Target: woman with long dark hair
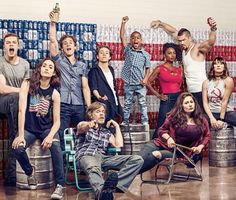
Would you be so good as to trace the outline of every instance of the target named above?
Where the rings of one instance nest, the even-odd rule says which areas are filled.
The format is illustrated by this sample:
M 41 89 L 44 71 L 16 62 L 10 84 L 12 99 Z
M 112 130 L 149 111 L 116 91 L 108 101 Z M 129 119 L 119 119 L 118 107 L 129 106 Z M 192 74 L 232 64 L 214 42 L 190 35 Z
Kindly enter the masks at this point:
M 211 127 L 217 129 L 221 129 L 224 125 L 224 121 L 236 127 L 236 112 L 234 111 L 233 104 L 231 96 L 234 89 L 234 83 L 233 79 L 229 76 L 229 72 L 225 60 L 221 57 L 216 57 L 213 61 L 210 69 L 208 73 L 208 79 L 203 82 L 202 94 L 203 96 L 203 104 L 205 111 L 208 116 Z
M 26 150 L 29 146 L 33 144 L 36 139 L 40 139 L 42 141 L 41 145 L 43 150 L 50 149 L 51 153 L 54 175 L 55 180 L 57 185 L 55 190 L 51 197 L 54 199 L 61 199 L 63 196 L 64 174 L 63 165 L 63 158 L 61 150 L 59 137 L 57 132 L 60 126 L 60 95 L 56 88 L 58 88 L 60 84 L 60 72 L 54 61 L 48 58 L 42 60 L 30 79 L 23 82 L 19 94 L 18 135 L 15 139 L 12 146 L 15 150 L 16 157 L 23 170 L 28 177 L 27 178 L 29 189 L 37 189 L 37 181 L 35 175 L 35 166 L 32 166 L 27 155 Z
M 208 123 L 201 111 L 200 107 L 195 99 L 191 93 L 184 92 L 180 94 L 173 109 L 169 112 L 165 121 L 163 125 L 159 129 L 157 138 L 145 145 L 143 149 L 140 151 L 140 155 L 144 158 L 144 163 L 140 173 L 144 172 L 154 167 L 158 163 L 164 159 L 172 157 L 172 150 L 175 144 L 180 144 L 191 148 L 191 150 L 185 150 L 185 152 L 189 157 L 193 154 L 200 154 L 205 146 L 209 141 L 210 133 Z
M 154 139 L 156 137 L 158 129 L 164 122 L 167 113 L 173 108 L 176 101 L 181 91 L 182 77 L 182 67 L 180 66 L 176 67 L 175 68 L 174 63 L 176 60 L 181 61 L 181 51 L 177 45 L 173 43 L 166 43 L 163 45 L 163 49 L 164 63 L 155 68 L 149 78 L 147 86 L 151 93 L 160 99 L 160 106 L 158 116 L 157 126 L 152 138 Z M 159 85 L 159 91 L 155 90 L 152 85 L 152 83 L 157 79 L 158 79 Z

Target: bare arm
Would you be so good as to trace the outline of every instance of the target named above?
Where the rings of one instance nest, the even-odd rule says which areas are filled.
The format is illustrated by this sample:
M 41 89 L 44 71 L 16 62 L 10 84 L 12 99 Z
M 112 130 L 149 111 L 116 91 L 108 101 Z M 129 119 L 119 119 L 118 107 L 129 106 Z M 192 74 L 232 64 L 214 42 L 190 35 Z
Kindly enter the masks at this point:
M 216 122 L 216 120 L 213 115 L 209 107 L 207 93 L 207 80 L 205 80 L 202 85 L 202 94 L 203 106 L 206 113 L 210 119 L 211 123 L 214 121 Z
M 150 68 L 146 68 L 145 71 L 145 75 L 144 79 L 143 79 L 141 84 L 146 85 L 148 80 L 148 78 L 150 74 Z
M 20 88 L 10 86 L 6 85 L 6 80 L 3 74 L 0 74 L 0 94 L 7 94 L 12 93 L 16 92 L 14 93 L 19 93 L 20 89 Z
M 152 82 L 156 79 L 157 76 L 158 78 L 160 68 L 158 67 L 156 67 L 153 71 L 151 75 L 149 77 L 147 83 L 147 87 L 151 92 L 153 94 L 158 98 L 163 101 L 166 101 L 168 98 L 168 96 L 163 94 L 158 93 L 152 86 Z
M 160 95 L 152 86 L 153 81 L 154 81 L 159 74 L 159 67 L 156 67 L 151 74 L 148 79 L 147 86 L 147 87 L 151 92 L 153 94 L 159 98 L 160 96 Z
M 93 90 L 93 95 L 99 100 L 108 100 L 108 97 L 106 95 L 102 96 L 99 94 L 98 90 Z
M 222 128 L 223 123 L 221 121 L 217 120 L 216 120 L 209 107 L 208 99 L 207 94 L 207 81 L 206 79 L 203 83 L 202 88 L 202 93 L 203 105 L 204 109 L 210 120 L 211 126 L 216 129 Z
M 96 120 L 92 120 L 90 121 L 82 121 L 77 124 L 77 132 L 78 134 L 87 132 L 89 129 L 97 126 Z
M 123 147 L 123 137 L 120 130 L 119 124 L 113 120 L 109 120 L 111 121 L 108 121 L 106 126 L 107 126 L 108 129 L 111 125 L 112 126 L 115 128 L 115 136 L 113 135 L 111 135 L 110 139 L 109 137 L 109 142 L 113 145 L 111 146 L 118 147 Z
M 211 31 L 210 31 L 209 35 L 208 40 L 201 42 L 199 46 L 199 51 L 200 51 L 205 54 L 210 51 L 211 48 L 214 44 L 216 40 L 216 33 L 217 27 L 216 27 L 217 25 L 214 19 L 210 18 L 210 20 L 208 20 L 208 23 Z
M 88 79 L 86 77 L 82 77 L 82 86 L 83 94 L 85 101 L 85 103 L 88 107 L 91 103 L 91 96 L 90 89 L 88 83 Z
M 54 56 L 58 55 L 59 51 L 58 42 L 56 36 L 56 14 L 54 10 L 52 11 L 51 11 L 49 15 L 50 19 L 49 37 L 50 41 L 49 46 L 50 53 L 54 58 Z
M 25 144 L 24 135 L 25 117 L 26 108 L 27 102 L 27 98 L 29 87 L 29 83 L 28 81 L 24 81 L 21 86 L 19 94 L 19 103 L 18 120 L 18 135 L 14 140 L 12 146 L 14 149 L 21 145 L 23 143 L 24 146 Z
M 49 135 L 53 138 L 55 134 L 56 134 L 60 127 L 60 95 L 58 91 L 54 89 L 53 96 L 52 94 L 53 108 L 53 125 L 48 135 Z
M 49 133 L 48 133 L 47 137 L 45 137 L 41 145 L 42 147 L 42 149 L 47 149 L 51 147 L 53 140 L 54 137 L 58 130 L 59 130 L 60 126 L 60 95 L 58 91 L 54 89 L 52 96 L 53 108 L 53 124 L 51 128 Z
M 122 18 L 122 20 L 120 30 L 120 39 L 123 46 L 123 47 L 127 45 L 127 40 L 125 36 L 125 26 L 126 22 L 130 19 L 128 18 L 130 17 L 126 16 Z
M 151 28 L 154 28 L 155 29 L 159 27 L 163 29 L 166 33 L 171 34 L 173 38 L 177 40 L 177 36 L 178 32 L 177 29 L 169 24 L 163 22 L 159 20 L 155 20 L 151 22 Z
M 224 119 L 225 115 L 226 110 L 227 112 L 227 107 L 229 99 L 233 91 L 234 87 L 234 82 L 232 78 L 231 77 L 227 77 L 225 80 L 225 91 L 223 96 L 221 108 L 220 113 L 220 118 L 223 119 Z

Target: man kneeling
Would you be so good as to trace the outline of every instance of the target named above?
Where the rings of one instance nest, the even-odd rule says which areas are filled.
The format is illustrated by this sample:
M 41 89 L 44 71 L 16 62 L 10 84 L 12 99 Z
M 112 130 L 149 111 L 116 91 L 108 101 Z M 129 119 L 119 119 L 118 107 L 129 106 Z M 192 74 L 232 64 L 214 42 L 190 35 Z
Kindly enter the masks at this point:
M 89 181 L 91 186 L 95 193 L 95 199 L 98 200 L 112 200 L 113 196 L 112 192 L 126 192 L 129 186 L 135 177 L 138 173 L 143 164 L 143 160 L 141 156 L 135 155 L 107 155 L 106 153 L 107 149 L 110 144 L 114 147 L 123 147 L 123 139 L 118 123 L 113 120 L 107 121 L 106 128 L 103 126 L 105 121 L 105 112 L 106 108 L 105 105 L 99 102 L 93 102 L 88 108 L 86 115 L 88 121 L 84 121 L 80 122 L 77 126 L 77 133 L 80 134 L 79 138 L 76 142 L 76 158 L 78 161 L 80 167 L 88 176 Z M 110 169 L 118 171 L 116 172 L 111 172 L 108 176 L 105 182 L 102 175 L 102 170 L 108 170 Z M 112 134 L 111 129 L 114 128 L 114 134 Z

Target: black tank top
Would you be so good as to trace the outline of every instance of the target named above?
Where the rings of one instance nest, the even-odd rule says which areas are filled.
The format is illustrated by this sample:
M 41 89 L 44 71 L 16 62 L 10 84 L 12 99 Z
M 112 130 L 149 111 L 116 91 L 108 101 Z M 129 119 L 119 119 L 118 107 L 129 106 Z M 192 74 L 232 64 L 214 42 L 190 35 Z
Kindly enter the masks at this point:
M 39 88 L 38 92 L 39 93 L 34 96 L 30 96 L 32 95 L 28 94 L 27 101 L 27 105 L 25 117 L 25 130 L 26 130 L 37 135 L 42 133 L 46 130 L 51 128 L 53 123 L 52 108 L 52 96 L 54 89 L 51 85 L 48 89 L 45 89 Z

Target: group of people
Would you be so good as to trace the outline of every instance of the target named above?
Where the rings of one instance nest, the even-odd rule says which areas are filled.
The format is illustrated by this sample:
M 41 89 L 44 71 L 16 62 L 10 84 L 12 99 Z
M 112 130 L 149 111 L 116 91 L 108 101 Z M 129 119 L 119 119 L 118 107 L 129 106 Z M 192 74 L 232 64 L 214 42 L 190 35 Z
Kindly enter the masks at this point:
M 15 184 L 16 180 L 15 167 L 15 157 L 27 176 L 28 184 L 30 189 L 37 189 L 37 180 L 35 176 L 35 166 L 30 164 L 26 149 L 37 139 L 41 140 L 43 149 L 50 149 L 56 186 L 51 198 L 60 200 L 63 196 L 64 178 L 63 160 L 64 140 L 64 130 L 69 126 L 77 127 L 76 158 L 81 169 L 86 173 L 97 200 L 106 199 L 113 199 L 113 192 L 126 192 L 136 175 L 150 169 L 163 159 L 172 156 L 172 149 L 176 143 L 190 147 L 186 154 L 200 154 L 209 140 L 210 132 L 208 123 L 214 128 L 218 129 L 222 128 L 225 122 L 236 126 L 236 116 L 230 99 L 234 86 L 232 78 L 230 78 L 226 63 L 222 57 L 215 58 L 208 74 L 206 76 L 205 61 L 206 55 L 214 44 L 216 37 L 216 24 L 213 18 L 209 20 L 210 31 L 208 39 L 200 43 L 194 43 L 188 30 L 183 28 L 178 31 L 170 25 L 159 20 L 151 22 L 152 28 L 162 28 L 177 40 L 180 44 L 166 43 L 163 47 L 163 64 L 155 68 L 150 76 L 150 54 L 142 46 L 142 34 L 136 30 L 131 34 L 129 44 L 125 36 L 125 26 L 129 18 L 126 16 L 121 19 L 120 37 L 124 50 L 125 60 L 121 75 L 124 82 L 125 104 L 122 110 L 117 93 L 115 76 L 113 68 L 108 64 L 112 57 L 112 50 L 107 46 L 101 46 L 97 48 L 96 56 L 98 61 L 96 66 L 89 70 L 86 65 L 76 57 L 76 39 L 70 35 L 63 35 L 58 43 L 56 36 L 56 23 L 58 19 L 58 10 L 53 10 L 49 15 L 51 20 L 49 33 L 51 58 L 46 58 L 41 61 L 31 77 L 29 75 L 29 63 L 16 55 L 19 45 L 19 38 L 14 34 L 10 33 L 4 36 L 4 56 L 0 58 L 0 113 L 6 113 L 9 121 L 10 143 L 12 147 L 9 152 L 5 183 L 7 185 Z M 118 122 L 125 126 L 129 124 L 129 116 L 132 103 L 133 93 L 137 94 L 141 112 L 143 126 L 148 124 L 146 97 L 146 86 L 161 100 L 157 128 L 152 141 L 146 144 L 139 155 L 106 155 L 108 146 L 123 147 L 123 139 Z M 155 91 L 151 84 L 157 77 L 159 81 L 160 91 Z M 107 180 L 103 180 L 102 171 L 110 169 L 116 170 L 108 174 Z M 182 92 L 182 86 L 184 77 L 186 80 L 188 92 Z M 176 59 L 183 62 L 184 66 L 173 66 Z

